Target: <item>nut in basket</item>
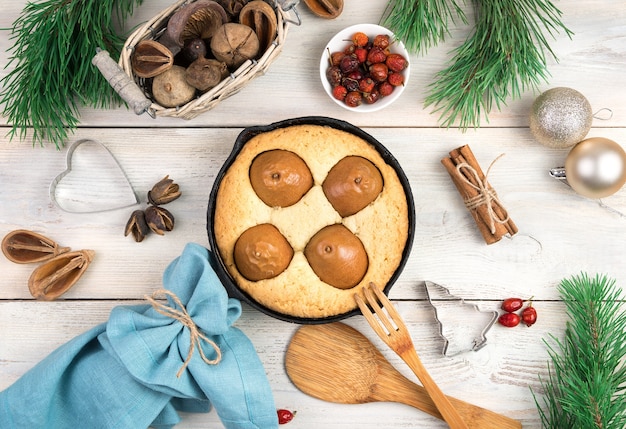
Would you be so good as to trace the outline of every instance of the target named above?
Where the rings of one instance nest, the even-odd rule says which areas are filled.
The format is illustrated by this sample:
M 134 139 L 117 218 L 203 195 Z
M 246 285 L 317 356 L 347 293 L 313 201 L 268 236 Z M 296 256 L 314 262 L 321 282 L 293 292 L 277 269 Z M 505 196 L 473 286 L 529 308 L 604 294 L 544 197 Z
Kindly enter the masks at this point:
M 150 101 L 150 107 L 146 110 L 153 116 L 165 116 L 191 119 L 212 108 L 220 101 L 236 93 L 257 75 L 264 73 L 281 51 L 290 24 L 299 22 L 290 20 L 284 7 L 275 0 L 179 0 L 137 29 L 126 41 L 118 64 Z

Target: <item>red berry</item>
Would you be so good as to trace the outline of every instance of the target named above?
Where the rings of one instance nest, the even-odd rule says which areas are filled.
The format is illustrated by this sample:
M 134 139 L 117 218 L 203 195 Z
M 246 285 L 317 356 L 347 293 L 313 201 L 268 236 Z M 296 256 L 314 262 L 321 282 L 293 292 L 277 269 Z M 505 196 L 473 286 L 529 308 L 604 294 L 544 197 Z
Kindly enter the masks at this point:
M 392 86 L 402 86 L 404 83 L 404 76 L 400 73 L 389 73 L 387 80 Z
M 390 70 L 394 72 L 399 72 L 403 70 L 408 66 L 408 62 L 402 55 L 395 53 L 390 53 L 387 57 L 385 61 Z
M 502 310 L 511 313 L 515 312 L 522 308 L 523 304 L 523 300 L 519 298 L 509 298 L 505 300 L 504 300 L 501 306 Z
M 379 48 L 385 49 L 389 46 L 390 42 L 390 38 L 389 35 L 376 35 L 373 41 L 373 45 L 376 47 L 381 47 Z
M 358 47 L 362 47 L 367 45 L 369 41 L 369 38 L 365 33 L 361 32 L 356 32 L 352 37 L 352 41 L 354 45 Z
M 514 313 L 504 313 L 499 317 L 498 322 L 502 325 L 506 327 L 513 327 L 517 326 L 520 322 L 520 316 Z
M 340 68 L 342 72 L 347 74 L 348 73 L 352 72 L 358 69 L 360 63 L 358 61 L 355 55 L 347 55 L 342 58 L 342 59 L 340 63 Z
M 277 412 L 278 419 L 278 423 L 282 425 L 283 424 L 289 423 L 294 417 L 295 416 L 295 412 L 291 412 L 290 410 L 282 409 L 278 409 Z
M 331 85 L 333 87 L 341 84 L 341 81 L 343 77 L 341 70 L 338 66 L 330 66 L 326 71 L 326 75 L 327 79 Z
M 332 66 L 339 66 L 341 62 L 341 60 L 347 55 L 343 52 L 333 52 L 330 56 L 330 62 Z
M 335 86 L 332 91 L 333 97 L 338 100 L 343 101 L 348 93 L 347 89 L 343 86 L 339 85 L 340 86 Z
M 371 93 L 373 90 L 375 86 L 375 81 L 368 77 L 359 81 L 359 90 L 364 93 Z
M 360 63 L 364 63 L 367 59 L 368 54 L 368 50 L 362 47 L 359 47 L 355 49 L 354 54 L 356 55 L 357 59 Z
M 378 82 L 383 82 L 387 80 L 388 74 L 388 70 L 387 66 L 383 63 L 376 63 L 369 68 L 369 72 L 372 79 Z
M 370 64 L 383 63 L 386 61 L 387 55 L 385 51 L 382 48 L 378 47 L 372 47 L 367 56 L 367 60 Z
M 349 106 L 350 107 L 357 107 L 362 104 L 362 94 L 358 91 L 350 91 L 346 96 L 344 100 L 345 104 Z
M 385 81 L 380 83 L 378 87 L 380 94 L 382 97 L 391 95 L 391 94 L 394 90 L 395 87 L 388 82 L 386 81 Z
M 379 100 L 380 99 L 380 95 L 379 90 L 375 89 L 371 92 L 367 92 L 363 94 L 363 99 L 364 103 L 368 104 L 372 104 Z
M 537 322 L 537 312 L 535 308 L 531 304 L 522 311 L 522 315 L 521 318 L 524 323 L 529 327 Z

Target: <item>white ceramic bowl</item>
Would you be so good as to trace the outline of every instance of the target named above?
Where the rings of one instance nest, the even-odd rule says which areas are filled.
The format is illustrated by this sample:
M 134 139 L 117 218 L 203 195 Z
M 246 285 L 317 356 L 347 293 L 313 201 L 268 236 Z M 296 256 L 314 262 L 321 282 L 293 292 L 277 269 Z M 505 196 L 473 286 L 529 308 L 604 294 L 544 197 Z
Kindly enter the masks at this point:
M 358 24 L 346 28 L 337 33 L 327 44 L 322 53 L 320 60 L 320 78 L 323 86 L 330 99 L 347 110 L 358 112 L 373 112 L 387 107 L 400 97 L 408 83 L 410 72 L 410 66 L 409 55 L 404 45 L 401 41 L 396 39 L 394 34 L 387 28 L 374 24 Z M 401 72 L 404 76 L 404 85 L 396 87 L 392 93 L 388 96 L 379 98 L 379 100 L 372 104 L 363 103 L 356 107 L 351 107 L 345 104 L 344 102 L 333 97 L 332 88 L 326 76 L 326 72 L 329 67 L 329 56 L 332 52 L 344 50 L 350 43 L 351 37 L 357 32 L 363 32 L 372 40 L 376 35 L 383 34 L 389 35 L 392 42 L 389 47 L 390 52 L 403 55 L 409 63 L 406 69 Z

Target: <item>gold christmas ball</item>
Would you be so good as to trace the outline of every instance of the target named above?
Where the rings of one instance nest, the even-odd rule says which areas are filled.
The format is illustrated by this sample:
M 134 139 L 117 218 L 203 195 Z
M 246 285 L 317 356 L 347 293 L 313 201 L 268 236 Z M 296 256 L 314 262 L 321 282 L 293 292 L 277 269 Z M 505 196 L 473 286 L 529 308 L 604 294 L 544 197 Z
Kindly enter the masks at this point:
M 581 93 L 573 89 L 565 87 L 558 87 L 546 91 L 536 98 L 532 106 L 530 114 L 530 129 L 533 137 L 543 145 L 553 148 L 566 148 L 572 146 L 585 138 L 592 124 L 593 116 L 590 103 Z
M 626 153 L 622 147 L 614 141 L 606 138 L 595 137 L 583 140 L 573 147 L 566 159 L 565 170 L 567 181 L 576 192 L 584 196 L 592 198 L 602 198 L 614 194 L 626 183 Z

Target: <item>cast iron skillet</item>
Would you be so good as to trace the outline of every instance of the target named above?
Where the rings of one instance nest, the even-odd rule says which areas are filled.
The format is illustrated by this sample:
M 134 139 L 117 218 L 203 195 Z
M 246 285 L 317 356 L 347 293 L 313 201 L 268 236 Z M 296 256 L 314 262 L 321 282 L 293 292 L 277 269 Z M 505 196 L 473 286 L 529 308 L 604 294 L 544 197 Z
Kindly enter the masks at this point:
M 333 322 L 347 318 L 360 313 L 358 308 L 349 312 L 324 318 L 302 318 L 283 314 L 259 304 L 250 296 L 239 288 L 234 280 L 228 272 L 219 253 L 213 228 L 213 221 L 216 198 L 221 181 L 239 153 L 247 142 L 256 135 L 277 129 L 304 124 L 328 126 L 351 133 L 363 139 L 372 145 L 379 153 L 386 163 L 394 168 L 402 185 L 407 198 L 409 223 L 407 239 L 400 264 L 384 288 L 384 292 L 387 294 L 397 279 L 406 264 L 412 247 L 415 230 L 415 210 L 413 197 L 408 180 L 398 162 L 384 146 L 374 138 L 359 128 L 344 121 L 326 117 L 315 116 L 288 119 L 264 126 L 257 126 L 245 128 L 239 135 L 236 140 L 232 151 L 217 175 L 211 191 L 207 213 L 207 222 L 208 240 L 217 264 L 215 268 L 217 275 L 224 285 L 230 297 L 235 298 L 268 315 L 283 321 L 302 324 L 317 324 Z

